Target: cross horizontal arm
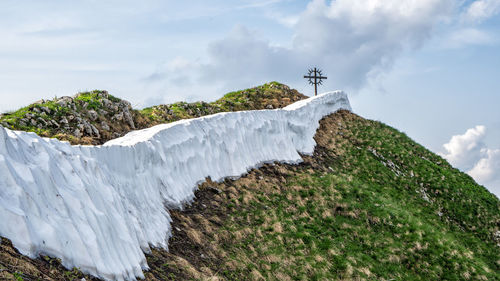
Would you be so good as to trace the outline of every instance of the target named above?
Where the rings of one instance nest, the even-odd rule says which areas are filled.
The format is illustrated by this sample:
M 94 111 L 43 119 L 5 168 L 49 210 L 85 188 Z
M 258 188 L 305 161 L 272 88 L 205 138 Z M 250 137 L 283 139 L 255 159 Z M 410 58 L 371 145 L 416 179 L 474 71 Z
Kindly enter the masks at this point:
M 304 76 L 304 78 L 308 78 L 315 79 L 313 78 L 320 79 L 327 79 L 327 77 L 319 76 Z

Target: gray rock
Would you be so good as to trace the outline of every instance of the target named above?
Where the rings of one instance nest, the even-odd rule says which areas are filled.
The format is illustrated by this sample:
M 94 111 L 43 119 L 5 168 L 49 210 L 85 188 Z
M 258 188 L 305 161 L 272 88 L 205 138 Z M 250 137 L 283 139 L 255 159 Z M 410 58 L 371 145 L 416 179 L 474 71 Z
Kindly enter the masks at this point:
M 34 120 L 36 119 L 30 119 L 30 122 L 32 126 L 36 126 L 37 124 L 38 123 Z
M 104 107 L 111 109 L 113 105 L 113 103 L 109 100 L 106 98 L 102 98 L 104 99 L 101 99 L 102 104 L 103 102 Z
M 40 109 L 41 111 L 46 113 L 50 115 L 52 111 L 47 107 L 45 106 L 44 106 L 40 107 Z
M 100 138 L 100 133 L 98 129 L 93 125 L 92 124 L 90 125 L 92 130 L 93 135 L 97 137 L 98 138 Z
M 32 111 L 36 113 L 40 113 L 41 112 L 39 108 L 37 107 L 33 107 Z
M 273 109 L 274 108 L 273 105 L 269 104 L 266 106 L 266 109 Z
M 75 137 L 80 138 L 82 137 L 82 133 L 81 132 L 78 128 L 74 130 L 73 134 Z
M 101 91 L 103 92 L 99 92 L 97 96 L 102 98 L 106 98 L 109 97 L 109 93 L 106 91 Z
M 30 113 L 26 113 L 25 116 L 27 119 L 31 119 L 35 116 L 34 115 Z
M 109 125 L 104 121 L 102 121 L 101 124 L 101 128 L 106 131 L 109 131 L 110 129 Z
M 135 125 L 131 114 L 129 113 L 131 112 L 126 111 L 125 113 L 124 111 L 123 118 L 128 124 L 132 129 L 135 129 Z
M 119 106 L 123 108 L 131 108 L 131 103 L 127 101 L 123 100 L 122 99 L 119 103 Z
M 98 109 L 98 114 L 102 116 L 104 116 L 108 114 L 108 112 L 102 109 Z
M 91 124 L 87 123 L 85 124 L 84 125 L 84 131 L 87 135 L 92 136 L 93 132 Z
M 68 118 L 69 121 L 71 121 L 75 119 L 75 116 L 71 115 L 69 115 Z
M 98 116 L 97 112 L 94 110 L 89 110 L 88 113 L 87 113 L 90 119 L 90 120 L 94 121 L 97 120 Z
M 58 128 L 61 126 L 54 120 L 50 120 L 50 123 L 53 127 Z
M 38 118 L 37 119 L 37 123 L 42 126 L 45 127 L 49 124 L 46 123 L 48 122 L 44 120 L 44 119 L 40 117 Z
M 62 119 L 60 121 L 61 124 L 68 124 L 69 123 L 67 119 L 65 118 L 67 117 L 62 117 Z
M 57 102 L 56 103 L 61 106 L 64 107 L 68 106 L 69 103 L 70 105 L 73 101 L 73 99 L 72 98 L 68 96 L 64 96 L 64 97 L 59 98 Z
M 122 121 L 124 116 L 125 115 L 121 112 L 116 114 L 112 117 L 112 120 Z

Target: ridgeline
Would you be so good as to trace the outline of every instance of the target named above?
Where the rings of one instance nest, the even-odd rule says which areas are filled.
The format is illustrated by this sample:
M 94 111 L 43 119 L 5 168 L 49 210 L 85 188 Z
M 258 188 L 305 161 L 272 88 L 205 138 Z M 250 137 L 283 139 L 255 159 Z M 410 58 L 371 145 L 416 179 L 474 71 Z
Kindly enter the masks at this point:
M 317 144 L 313 156 L 304 156 L 304 162 L 298 165 L 267 164 L 238 179 L 216 183 L 209 180 L 198 187 L 195 201 L 183 210 L 171 210 L 173 235 L 169 243 L 169 252 L 155 249 L 148 257 L 149 270 L 145 280 L 450 280 L 500 280 L 500 200 L 470 177 L 449 165 L 447 161 L 418 144 L 402 133 L 382 123 L 365 119 L 351 112 L 340 111 L 322 119 L 315 137 Z M 126 102 L 115 98 L 103 91 L 82 93 L 70 99 L 65 98 L 37 103 L 1 117 L 0 121 L 10 128 L 30 130 L 46 136 L 55 137 L 75 143 L 98 144 L 134 129 L 226 111 L 274 108 L 282 107 L 306 97 L 284 85 L 274 82 L 259 87 L 232 93 L 213 103 L 179 103 L 135 110 Z M 94 279 L 81 273 L 76 269 L 64 269 L 55 258 L 43 257 L 34 260 L 20 255 L 4 238 L 0 248 L 0 279 L 23 280 L 53 280 Z M 60 104 L 61 99 L 68 99 L 65 106 Z M 86 124 L 92 125 L 88 131 Z

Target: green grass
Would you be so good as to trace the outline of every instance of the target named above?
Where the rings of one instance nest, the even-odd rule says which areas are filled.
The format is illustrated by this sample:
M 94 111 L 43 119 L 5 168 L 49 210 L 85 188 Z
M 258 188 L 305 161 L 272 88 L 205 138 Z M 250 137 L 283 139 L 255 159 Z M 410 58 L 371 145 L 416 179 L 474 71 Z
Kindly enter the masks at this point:
M 258 271 L 266 280 L 278 280 L 284 275 L 294 280 L 329 280 L 357 278 L 379 280 L 500 280 L 500 248 L 493 243 L 492 236 L 500 221 L 500 201 L 484 188 L 478 185 L 467 175 L 453 168 L 442 159 L 411 140 L 405 135 L 381 123 L 357 120 L 348 124 L 348 130 L 344 131 L 347 142 L 338 142 L 341 155 L 330 152 L 321 164 L 334 170 L 327 172 L 316 171 L 312 173 L 302 170 L 288 175 L 286 188 L 270 187 L 247 190 L 255 198 L 244 205 L 243 195 L 233 209 L 225 229 L 230 233 L 241 231 L 250 225 L 253 231 L 243 239 L 234 238 L 224 246 L 231 254 L 229 260 L 237 263 L 241 268 L 226 278 L 234 279 L 246 279 L 251 271 Z M 278 233 L 273 226 L 278 222 L 283 230 Z M 423 191 L 431 201 L 424 200 Z M 392 168 L 389 161 L 395 164 Z
M 180 102 L 167 105 L 162 105 L 145 108 L 138 112 L 146 119 L 154 122 L 163 123 L 171 122 L 183 119 L 198 117 L 221 112 L 248 110 L 259 109 L 264 109 L 267 101 L 275 98 L 284 92 L 286 86 L 277 82 L 271 82 L 257 87 L 228 93 L 221 98 L 213 102 L 196 102 L 192 103 Z
M 57 134 L 58 129 L 50 126 L 44 126 L 40 128 L 29 123 L 24 124 L 20 121 L 27 116 L 25 114 L 32 114 L 35 119 L 41 118 L 46 121 L 53 120 L 58 120 L 63 117 L 67 117 L 72 110 L 66 106 L 62 106 L 56 102 L 57 98 L 52 99 L 54 100 L 46 100 L 40 103 L 30 104 L 30 105 L 11 112 L 4 113 L 0 118 L 0 124 L 3 124 L 12 129 L 33 132 L 43 136 L 51 136 Z M 78 94 L 76 98 L 74 98 L 77 113 L 83 110 L 97 110 L 103 107 L 102 98 L 99 94 L 105 91 L 95 90 L 88 92 L 82 92 Z M 41 108 L 46 107 L 50 110 L 50 113 L 45 113 L 41 112 Z M 108 98 L 113 101 L 121 101 L 117 98 L 109 95 Z M 83 106 L 87 104 L 85 108 Z

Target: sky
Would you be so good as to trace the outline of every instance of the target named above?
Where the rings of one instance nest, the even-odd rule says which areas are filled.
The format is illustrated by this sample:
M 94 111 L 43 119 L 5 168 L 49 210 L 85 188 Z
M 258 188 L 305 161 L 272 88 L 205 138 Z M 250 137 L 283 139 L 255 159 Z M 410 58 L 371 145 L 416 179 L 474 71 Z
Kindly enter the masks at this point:
M 280 81 L 310 96 L 313 90 L 302 77 L 310 67 L 319 67 L 329 77 L 318 91 L 345 90 L 350 97 L 354 112 L 364 117 L 381 121 L 402 131 L 418 142 L 447 159 L 451 164 L 474 177 L 478 182 L 500 197 L 500 31 L 500 0 L 253 0 L 190 0 L 186 1 L 158 0 L 131 1 L 127 0 L 73 0 L 1 0 L 0 9 L 0 112 L 13 110 L 37 100 L 70 95 L 86 90 L 101 89 L 128 100 L 137 108 L 176 101 L 215 100 L 227 92 L 259 85 L 271 81 Z

